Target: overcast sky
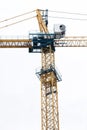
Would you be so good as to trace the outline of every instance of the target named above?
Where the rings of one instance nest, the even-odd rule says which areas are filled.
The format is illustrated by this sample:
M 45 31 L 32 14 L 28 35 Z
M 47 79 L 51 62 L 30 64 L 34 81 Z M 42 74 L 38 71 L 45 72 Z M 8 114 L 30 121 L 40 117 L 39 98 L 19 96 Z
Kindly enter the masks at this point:
M 40 83 L 39 79 L 35 76 L 35 69 L 41 66 L 41 59 L 40 54 L 29 54 L 27 49 L 0 49 L 0 130 L 35 130 L 33 129 L 41 130 L 40 107 Z M 55 56 L 56 64 L 62 75 L 62 82 L 58 83 L 59 91 L 59 102 L 60 124 L 60 130 L 87 130 L 87 48 L 56 48 Z M 4 19 L 30 11 L 34 10 L 38 8 L 42 9 L 46 9 L 56 11 L 61 11 L 77 13 L 87 13 L 87 4 L 86 0 L 74 0 L 72 1 L 68 0 L 64 1 L 64 0 L 59 1 L 55 0 L 52 1 L 48 0 L 37 0 L 37 2 L 34 0 L 31 1 L 27 0 L 14 0 L 16 1 L 8 0 L 2 0 L 0 6 L 0 21 Z M 64 19 L 55 19 L 49 18 L 49 30 L 52 30 L 53 24 L 58 23 L 62 23 L 66 25 L 66 36 L 87 36 L 87 21 L 83 21 Z M 29 32 L 38 29 L 37 20 L 30 20 L 4 29 L 0 29 L 0 37 L 6 37 L 8 34 L 10 38 L 12 35 L 16 35 L 17 37 L 20 35 L 28 37 Z M 83 18 L 87 19 L 87 16 L 83 16 L 71 15 L 65 16 L 65 14 L 56 14 L 63 17 Z M 0 24 L 0 27 L 5 25 L 4 24 Z

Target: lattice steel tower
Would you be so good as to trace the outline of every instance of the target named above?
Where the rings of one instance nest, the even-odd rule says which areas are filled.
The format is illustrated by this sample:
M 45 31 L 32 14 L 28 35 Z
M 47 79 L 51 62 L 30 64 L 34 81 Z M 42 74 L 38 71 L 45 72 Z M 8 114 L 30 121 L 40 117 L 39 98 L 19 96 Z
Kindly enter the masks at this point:
M 55 56 L 54 54 L 55 50 L 54 43 L 54 39 L 57 37 L 61 38 L 65 33 L 65 26 L 63 25 L 61 25 L 62 36 L 61 33 L 55 31 L 55 33 L 49 33 L 48 30 L 47 26 L 48 24 L 48 10 L 42 11 L 44 10 L 37 10 L 37 17 L 39 25 L 40 31 L 40 33 L 36 34 L 38 33 L 30 34 L 33 38 L 33 46 L 32 50 L 30 49 L 29 48 L 29 52 L 41 52 L 41 58 L 42 64 L 40 70 L 36 72 L 36 73 L 39 78 L 41 82 L 41 125 L 42 130 L 59 130 L 59 121 L 58 104 L 58 94 L 57 81 L 61 81 L 61 77 L 59 73 L 56 71 L 55 64 Z
M 54 52 L 51 47 L 51 46 L 46 47 L 48 48 L 42 48 L 42 69 L 40 73 L 41 87 L 41 109 L 42 125 L 42 130 L 59 130 L 59 121 L 58 106 L 58 97 L 57 82 L 57 74 L 55 68 Z

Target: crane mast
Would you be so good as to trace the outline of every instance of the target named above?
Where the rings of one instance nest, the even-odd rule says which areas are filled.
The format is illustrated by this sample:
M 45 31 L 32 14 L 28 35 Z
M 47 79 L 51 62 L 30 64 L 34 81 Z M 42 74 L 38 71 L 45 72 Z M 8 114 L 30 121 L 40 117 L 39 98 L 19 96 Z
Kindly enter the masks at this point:
M 59 77 L 57 76 L 57 72 L 55 68 L 55 56 L 54 54 L 55 50 L 52 45 L 53 43 L 53 39 L 51 39 L 49 35 L 48 37 L 50 38 L 45 38 L 47 39 L 46 43 L 43 43 L 47 46 L 42 46 L 41 49 L 41 62 L 42 62 L 40 71 L 35 73 L 39 76 L 41 83 L 41 130 L 59 130 L 59 122 L 58 105 L 58 93 L 57 84 L 57 80 L 59 80 Z M 41 15 L 39 10 L 37 10 L 37 17 L 41 33 L 42 32 L 44 32 L 48 34 L 47 23 L 48 23 L 47 18 L 47 10 Z M 51 43 L 49 44 L 48 45 L 48 40 Z M 44 16 L 44 21 L 43 19 Z M 47 35 L 45 36 L 47 37 Z
M 42 68 L 40 73 L 41 87 L 41 114 L 42 130 L 59 130 L 59 121 L 58 106 L 58 94 L 57 85 L 57 81 L 55 73 L 55 61 L 54 52 L 51 47 L 50 45 L 48 48 L 43 48 L 42 51 L 41 55 L 42 61 Z

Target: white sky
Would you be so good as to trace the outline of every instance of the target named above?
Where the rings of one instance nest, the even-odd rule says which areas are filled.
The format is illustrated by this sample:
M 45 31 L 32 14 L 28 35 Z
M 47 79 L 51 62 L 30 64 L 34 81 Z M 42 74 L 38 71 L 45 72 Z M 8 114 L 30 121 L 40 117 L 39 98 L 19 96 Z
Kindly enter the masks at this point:
M 36 129 L 41 130 L 40 121 L 40 83 L 38 79 L 35 74 L 35 69 L 40 66 L 41 62 L 40 58 L 40 54 L 29 54 L 27 49 L 0 49 L 0 130 L 32 130 Z M 59 89 L 59 101 L 60 123 L 60 130 L 87 130 L 87 67 L 87 48 L 56 48 L 55 57 L 56 55 L 56 65 L 59 69 L 62 75 L 63 82 L 58 83 Z M 31 1 L 27 0 L 17 0 L 13 1 L 9 0 L 3 0 L 0 5 L 0 20 L 2 20 L 19 14 L 39 8 L 42 9 L 46 9 L 50 10 L 70 12 L 87 13 L 87 4 L 86 0 L 77 0 L 69 1 L 71 0 L 62 1 L 64 0 L 59 1 L 55 0 L 52 1 L 48 0 L 37 0 L 37 2 L 34 0 Z M 53 28 L 53 23 L 62 23 L 66 25 L 66 35 L 69 36 L 81 36 L 79 35 L 87 36 L 87 21 L 78 21 L 58 19 L 49 19 L 49 30 Z M 29 31 L 34 30 L 38 28 L 36 21 L 27 21 L 20 24 L 15 25 L 5 29 L 0 30 L 0 38 L 4 35 L 19 35 L 28 36 Z M 78 16 L 74 16 L 75 18 Z

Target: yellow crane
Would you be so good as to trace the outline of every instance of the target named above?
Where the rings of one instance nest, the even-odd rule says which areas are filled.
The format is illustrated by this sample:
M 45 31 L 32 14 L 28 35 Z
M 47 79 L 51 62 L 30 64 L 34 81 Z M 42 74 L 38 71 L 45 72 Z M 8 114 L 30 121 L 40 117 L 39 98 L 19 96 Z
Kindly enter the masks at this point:
M 39 79 L 40 79 L 41 85 L 40 90 L 41 88 L 41 130 L 59 130 L 59 121 L 58 102 L 58 91 L 57 82 L 62 81 L 60 73 L 56 70 L 55 63 L 55 47 L 87 47 L 87 37 L 65 37 L 65 26 L 63 25 L 54 25 L 56 26 L 54 33 L 50 33 L 48 30 L 48 10 L 41 10 L 37 9 L 36 11 L 38 23 L 39 25 L 40 33 L 33 33 L 29 34 L 33 37 L 30 39 L 0 39 L 0 48 L 29 48 L 29 52 L 32 53 L 41 53 L 41 67 L 39 71 L 37 72 L 36 73 Z M 56 29 L 58 26 L 60 30 L 59 31 Z

